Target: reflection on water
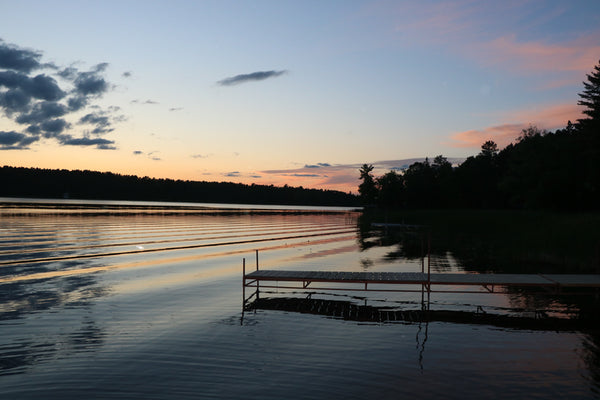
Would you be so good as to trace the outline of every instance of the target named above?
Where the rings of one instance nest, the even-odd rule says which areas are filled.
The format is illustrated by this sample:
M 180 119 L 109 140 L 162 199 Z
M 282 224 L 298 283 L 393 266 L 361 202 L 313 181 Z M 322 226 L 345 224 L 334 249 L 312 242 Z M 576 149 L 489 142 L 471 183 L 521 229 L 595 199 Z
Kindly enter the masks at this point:
M 0 224 L 0 398 L 30 399 L 131 398 L 181 399 L 212 398 L 308 399 L 319 398 L 515 398 L 534 397 L 597 398 L 600 387 L 600 336 L 588 326 L 552 328 L 506 323 L 504 317 L 494 318 L 489 310 L 509 310 L 514 306 L 557 309 L 562 314 L 595 308 L 565 297 L 543 299 L 516 291 L 507 295 L 443 295 L 433 297 L 433 313 L 423 314 L 415 293 L 366 293 L 361 298 L 341 291 L 338 297 L 285 293 L 287 300 L 269 305 L 267 297 L 241 320 L 241 258 L 253 259 L 255 249 L 259 250 L 261 268 L 272 269 L 371 271 L 420 271 L 425 245 L 419 235 L 357 228 L 357 214 L 254 214 L 204 215 L 3 215 Z M 460 271 L 463 266 L 453 251 L 435 247 L 431 267 L 436 271 Z M 281 300 L 282 292 L 271 295 Z M 476 311 L 479 305 L 488 315 Z
M 264 292 L 260 298 L 256 299 L 245 307 L 245 311 L 260 310 L 275 310 L 319 315 L 346 320 L 365 322 L 390 323 L 414 323 L 449 322 L 458 324 L 485 325 L 506 328 L 533 330 L 566 331 L 586 331 L 594 329 L 597 325 L 597 321 L 577 318 L 561 318 L 549 316 L 544 313 L 499 313 L 489 312 L 480 307 L 472 311 L 460 310 L 427 309 L 423 304 L 419 305 L 407 303 L 400 307 L 388 305 L 382 306 L 373 306 L 362 304 L 344 300 L 335 300 L 320 298 L 313 298 L 311 293 L 306 297 L 264 297 Z

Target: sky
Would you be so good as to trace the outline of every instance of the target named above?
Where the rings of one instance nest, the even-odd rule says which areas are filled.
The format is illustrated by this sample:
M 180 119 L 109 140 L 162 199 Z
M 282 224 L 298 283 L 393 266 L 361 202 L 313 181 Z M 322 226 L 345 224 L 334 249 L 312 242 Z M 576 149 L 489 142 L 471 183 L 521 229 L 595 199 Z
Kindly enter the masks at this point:
M 583 116 L 577 102 L 587 75 L 600 60 L 600 0 L 546 0 L 354 1 L 350 0 L 190 1 L 110 1 L 0 1 L 0 165 L 102 171 L 157 178 L 299 186 L 357 193 L 360 165 L 373 164 L 375 176 L 403 168 L 426 157 L 441 155 L 456 163 L 479 152 L 484 141 L 493 140 L 502 148 L 514 141 L 525 127 L 555 130 Z

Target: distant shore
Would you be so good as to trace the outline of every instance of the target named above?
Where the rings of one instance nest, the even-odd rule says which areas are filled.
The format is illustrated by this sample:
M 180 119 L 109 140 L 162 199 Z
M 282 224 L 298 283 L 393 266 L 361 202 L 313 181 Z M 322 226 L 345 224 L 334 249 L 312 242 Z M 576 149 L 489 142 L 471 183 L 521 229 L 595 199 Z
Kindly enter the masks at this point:
M 357 207 L 301 206 L 242 204 L 208 203 L 164 202 L 144 201 L 110 200 L 64 199 L 49 199 L 0 197 L 0 215 L 56 214 L 96 214 L 100 215 L 155 214 L 247 214 L 302 213 L 302 214 L 351 212 L 361 210 Z

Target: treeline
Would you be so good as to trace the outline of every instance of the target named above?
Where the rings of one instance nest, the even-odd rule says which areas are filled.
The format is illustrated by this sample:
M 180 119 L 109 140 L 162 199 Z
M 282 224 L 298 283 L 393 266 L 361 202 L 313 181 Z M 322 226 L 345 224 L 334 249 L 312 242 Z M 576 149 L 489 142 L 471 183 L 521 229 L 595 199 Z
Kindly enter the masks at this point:
M 160 179 L 85 170 L 74 171 L 54 169 L 26 168 L 6 166 L 0 168 L 0 197 L 70 198 L 79 199 L 158 201 L 186 202 L 289 205 L 350 206 L 356 206 L 358 201 L 356 196 L 338 191 L 285 186 L 279 187 L 271 185 L 250 185 L 234 183 Z
M 586 117 L 573 124 L 569 122 L 565 128 L 550 132 L 531 126 L 523 131 L 516 141 L 500 151 L 494 141 L 487 141 L 482 145 L 480 153 L 467 159 L 455 168 L 441 155 L 429 161 L 414 163 L 401 173 L 391 171 L 379 177 L 372 176 L 373 165 L 364 164 L 360 170 L 362 182 L 359 187 L 359 192 L 364 204 L 377 205 L 381 207 L 406 208 L 481 208 L 580 210 L 600 210 L 600 63 L 588 77 L 578 103 L 585 107 L 584 113 Z

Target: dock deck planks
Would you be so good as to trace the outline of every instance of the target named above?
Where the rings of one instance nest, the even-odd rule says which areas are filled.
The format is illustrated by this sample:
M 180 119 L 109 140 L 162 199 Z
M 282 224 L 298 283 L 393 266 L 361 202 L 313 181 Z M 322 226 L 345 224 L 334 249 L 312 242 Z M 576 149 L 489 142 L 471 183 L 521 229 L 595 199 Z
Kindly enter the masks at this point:
M 244 275 L 244 280 L 269 281 L 308 282 L 351 283 L 386 284 L 459 285 L 485 286 L 489 285 L 510 286 L 521 286 L 566 287 L 577 287 L 600 288 L 600 275 L 581 274 L 583 275 L 568 274 L 480 274 L 434 273 L 429 274 L 416 272 L 349 272 L 327 271 L 297 271 L 275 270 L 257 270 Z

